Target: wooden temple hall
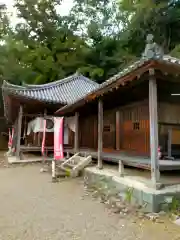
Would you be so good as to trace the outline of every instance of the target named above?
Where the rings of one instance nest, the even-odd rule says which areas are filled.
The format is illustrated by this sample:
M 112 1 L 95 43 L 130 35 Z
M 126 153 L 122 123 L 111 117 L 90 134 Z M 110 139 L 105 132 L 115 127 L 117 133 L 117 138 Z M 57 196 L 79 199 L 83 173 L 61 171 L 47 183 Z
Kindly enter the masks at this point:
M 180 60 L 164 54 L 162 50 L 153 40 L 152 36 L 148 34 L 146 47 L 142 55 L 141 59 L 135 62 L 131 65 L 96 88 L 90 93 L 78 100 L 59 109 L 55 114 L 59 116 L 67 117 L 76 116 L 76 131 L 69 144 L 65 146 L 65 151 L 72 153 L 77 152 L 89 154 L 98 159 L 98 163 L 99 169 L 103 167 L 103 160 L 116 161 L 122 160 L 123 164 L 134 166 L 151 170 L 151 178 L 155 186 L 159 181 L 160 175 L 160 171 L 169 170 L 180 170 L 180 95 L 180 64 Z
M 73 154 L 78 152 L 82 154 L 87 154 L 98 160 L 98 167 L 103 168 L 103 160 L 118 162 L 135 167 L 151 170 L 151 176 L 152 182 L 156 185 L 159 181 L 160 175 L 160 171 L 165 171 L 180 170 L 180 60 L 164 54 L 161 48 L 153 40 L 152 35 L 148 35 L 146 46 L 141 58 L 119 73 L 106 81 L 100 85 L 80 75 L 76 74 L 64 79 L 55 82 L 42 85 L 23 85 L 21 86 L 13 85 L 4 81 L 2 88 L 6 120 L 14 127 L 13 145 L 17 159 L 20 158 L 22 152 L 40 152 L 41 148 L 43 127 L 41 125 L 44 118 L 48 119 L 46 127 L 46 138 L 45 147 L 48 152 L 53 150 L 54 141 L 53 116 L 64 116 L 65 121 L 64 132 L 64 151 Z
M 100 85 L 83 76 L 78 74 L 73 75 L 68 77 L 54 82 L 42 85 L 25 85 L 19 86 L 11 84 L 5 81 L 2 86 L 2 90 L 4 105 L 4 110 L 5 116 L 8 122 L 14 130 L 12 148 L 14 148 L 17 159 L 22 159 L 24 152 L 41 152 L 42 139 L 43 135 L 44 127 L 43 119 L 46 118 L 46 134 L 45 145 L 46 151 L 53 151 L 54 143 L 54 127 L 53 118 L 54 112 L 58 110 L 60 106 L 61 107 L 74 102 L 83 97 L 88 93 L 96 89 Z M 67 138 L 72 135 L 70 128 L 67 128 L 66 134 Z M 66 141 L 68 144 L 68 139 Z

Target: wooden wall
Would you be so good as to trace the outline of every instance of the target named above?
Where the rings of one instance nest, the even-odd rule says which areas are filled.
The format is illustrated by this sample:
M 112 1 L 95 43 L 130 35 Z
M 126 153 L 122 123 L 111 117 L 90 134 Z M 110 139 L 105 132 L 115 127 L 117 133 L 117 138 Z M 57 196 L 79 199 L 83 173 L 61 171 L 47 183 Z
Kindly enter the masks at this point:
M 104 151 L 108 150 L 109 151 L 123 151 L 140 155 L 149 155 L 150 149 L 149 119 L 149 112 L 148 101 L 140 102 L 126 106 L 104 111 L 103 130 L 103 147 Z M 86 117 L 80 115 L 79 124 L 80 147 L 83 148 L 97 149 L 98 136 L 97 123 L 97 116 L 95 115 L 90 116 Z M 117 111 L 119 111 L 119 122 L 117 122 L 116 115 Z
M 84 148 L 97 149 L 98 142 L 98 138 L 97 134 L 98 130 L 97 125 L 97 117 L 96 115 L 92 115 L 85 117 L 87 116 L 80 115 L 79 120 L 79 139 L 80 147 Z
M 161 102 L 159 103 L 158 104 L 158 111 L 159 131 L 159 143 L 162 148 L 163 151 L 167 153 L 168 149 L 168 146 L 169 132 L 171 129 L 171 141 L 172 155 L 177 148 L 178 152 L 180 148 L 180 104 L 172 103 Z
M 43 134 L 42 132 L 36 133 L 32 133 L 31 131 L 30 135 L 26 135 L 24 139 L 24 137 L 21 137 L 21 144 L 26 146 L 30 145 L 31 146 L 36 146 L 41 147 L 42 145 Z M 52 147 L 54 144 L 54 133 L 52 132 L 46 132 L 45 142 L 45 146 L 48 147 Z
M 116 148 L 116 109 L 111 109 L 113 110 L 105 111 L 104 110 L 103 127 L 103 148 L 106 149 L 111 149 L 115 150 Z
M 1 117 L 0 118 L 0 150 L 7 150 L 8 148 L 8 126 L 4 117 Z M 1 113 L 0 115 L 1 116 Z
M 71 148 L 74 148 L 74 144 L 75 134 L 69 127 L 68 129 L 69 141 L 67 142 L 69 142 L 67 146 Z
M 150 137 L 149 114 L 149 102 L 147 98 L 147 100 L 108 110 L 104 110 L 103 131 L 103 147 L 104 151 L 121 151 L 138 155 L 150 156 Z M 165 149 L 167 149 L 168 135 L 168 130 L 170 125 L 172 132 L 172 144 L 180 145 L 180 104 L 162 102 L 158 102 L 158 111 L 159 133 L 159 144 Z M 84 116 L 82 112 L 79 119 L 79 146 L 82 148 L 87 148 L 97 150 L 98 140 L 97 118 L 97 114 L 91 114 Z M 74 134 L 70 133 L 70 145 L 74 148 Z M 117 122 L 117 111 L 119 118 Z
M 162 102 L 158 103 L 158 119 L 160 123 L 173 124 L 180 124 L 180 104 L 170 103 L 169 103 Z
M 140 103 L 133 104 L 120 109 L 120 144 L 119 148 L 127 152 L 132 152 L 139 155 L 149 155 L 150 149 L 150 140 L 149 119 L 149 111 L 148 102 L 138 102 Z

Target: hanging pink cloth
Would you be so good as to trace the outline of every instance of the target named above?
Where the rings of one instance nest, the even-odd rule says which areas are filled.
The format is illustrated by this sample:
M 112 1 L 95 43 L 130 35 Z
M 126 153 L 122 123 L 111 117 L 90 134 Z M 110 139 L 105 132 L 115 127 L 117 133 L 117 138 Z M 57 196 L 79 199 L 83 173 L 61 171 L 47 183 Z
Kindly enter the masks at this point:
M 44 155 L 45 146 L 46 132 L 46 119 L 43 120 L 44 125 L 43 130 L 43 134 L 42 145 L 41 152 L 42 150 L 42 155 Z
M 12 133 L 11 135 L 11 131 L 9 127 L 9 136 L 8 147 L 12 147 L 14 134 L 14 128 L 12 128 Z
M 158 148 L 158 159 L 160 160 L 162 156 L 162 154 L 160 146 Z
M 56 160 L 60 160 L 64 158 L 63 143 L 64 145 L 63 141 L 63 137 L 64 119 L 63 117 L 58 118 L 60 117 L 54 117 L 54 159 Z

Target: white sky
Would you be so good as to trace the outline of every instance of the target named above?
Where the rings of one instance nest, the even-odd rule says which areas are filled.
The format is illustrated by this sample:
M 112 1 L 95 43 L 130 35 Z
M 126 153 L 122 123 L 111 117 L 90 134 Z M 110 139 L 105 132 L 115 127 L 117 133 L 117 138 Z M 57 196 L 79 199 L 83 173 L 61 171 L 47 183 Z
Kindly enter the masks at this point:
M 73 0 L 62 0 L 62 4 L 58 10 L 59 12 L 60 10 L 61 15 L 67 15 L 72 7 L 73 5 Z M 14 0 L 0 0 L 0 3 L 5 3 L 7 6 L 10 13 L 12 13 L 12 18 L 11 20 L 14 25 L 17 21 L 15 8 L 14 10 L 13 6 Z

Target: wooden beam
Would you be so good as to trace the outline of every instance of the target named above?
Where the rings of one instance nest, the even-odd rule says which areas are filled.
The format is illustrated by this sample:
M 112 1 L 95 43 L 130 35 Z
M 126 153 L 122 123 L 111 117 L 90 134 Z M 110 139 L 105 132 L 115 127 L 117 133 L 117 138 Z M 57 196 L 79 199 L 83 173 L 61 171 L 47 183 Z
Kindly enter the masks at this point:
M 79 114 L 77 111 L 75 114 L 75 130 L 74 145 L 74 150 L 76 154 L 79 150 Z
M 18 118 L 17 129 L 17 136 L 16 151 L 16 157 L 19 158 L 20 158 L 20 149 L 21 137 L 22 123 L 23 109 L 22 105 L 20 105 Z
M 98 168 L 101 169 L 103 168 L 102 158 L 103 144 L 103 104 L 102 100 L 99 99 L 98 104 Z
M 154 69 L 150 69 L 149 72 L 149 106 L 150 126 L 150 143 L 151 163 L 151 179 L 154 187 L 155 185 L 155 188 L 158 182 L 159 182 L 160 176 L 159 168 L 158 149 L 158 144 L 159 146 L 158 137 L 158 123 L 157 104 L 157 85 L 156 80 L 154 74 Z
M 156 62 L 151 60 L 150 60 L 148 64 L 145 64 L 138 68 L 132 71 L 131 71 L 124 76 L 120 77 L 115 81 L 114 81 L 106 86 L 102 88 L 101 88 L 93 93 L 91 93 L 84 98 L 87 100 L 93 100 L 99 96 L 100 96 L 108 92 L 114 90 L 112 89 L 120 86 L 120 85 L 124 86 L 125 84 L 134 80 L 137 78 L 139 79 L 141 75 L 148 71 L 148 69 L 154 66 Z
M 118 109 L 116 112 L 116 150 L 120 150 L 120 112 Z
M 44 113 L 40 114 L 25 114 L 24 112 L 23 116 L 28 117 L 42 117 L 47 116 L 49 118 L 50 117 L 54 117 L 54 115 L 51 115 L 47 114 L 47 110 L 45 108 Z M 45 115 L 45 113 L 46 113 L 46 114 Z
M 176 74 L 180 75 L 180 69 L 179 64 L 176 63 L 176 64 L 168 62 L 169 63 L 164 63 L 162 60 L 162 63 L 156 61 L 153 67 L 155 69 L 160 70 L 164 73 L 175 75 L 178 75 Z
M 44 116 L 43 112 L 42 114 L 37 113 L 39 114 L 25 114 L 24 112 L 23 116 L 28 117 L 43 117 Z

